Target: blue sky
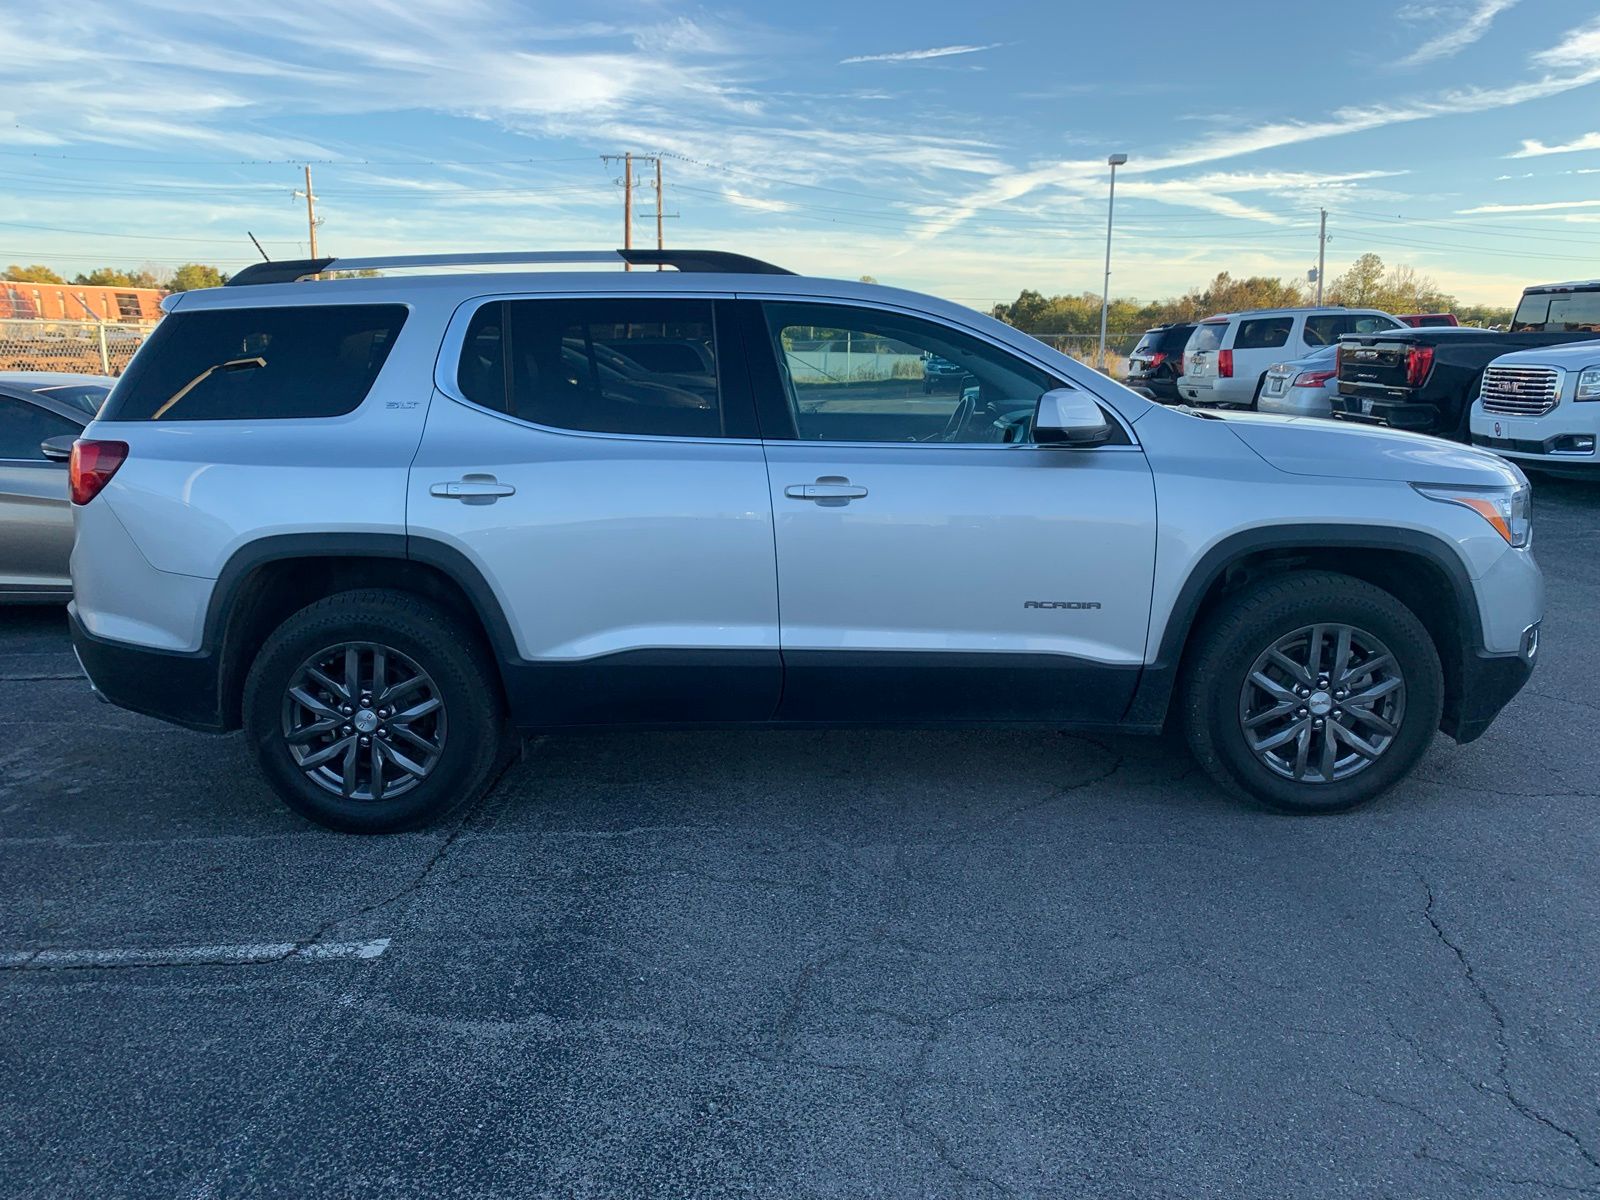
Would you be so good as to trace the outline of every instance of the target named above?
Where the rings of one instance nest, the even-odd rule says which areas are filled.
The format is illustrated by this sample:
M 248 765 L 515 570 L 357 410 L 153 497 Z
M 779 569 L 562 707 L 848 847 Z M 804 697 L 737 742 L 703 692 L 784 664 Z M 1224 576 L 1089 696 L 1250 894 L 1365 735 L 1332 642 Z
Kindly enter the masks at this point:
M 1366 249 L 1417 267 L 1468 302 L 1510 303 L 1524 282 L 1600 275 L 1600 4 L 1585 0 L 1344 0 L 1323 4 L 1246 1 L 1022 4 L 809 2 L 803 5 L 565 4 L 528 0 L 280 0 L 269 5 L 75 0 L 0 22 L 0 261 L 47 261 L 61 268 L 200 260 L 235 268 L 255 259 L 247 228 L 278 258 L 306 252 L 299 162 L 313 163 L 324 253 L 585 247 L 620 244 L 620 170 L 601 154 L 663 154 L 668 244 L 743 250 L 809 273 L 874 277 L 985 307 L 1024 288 L 1099 291 L 1109 151 L 1132 156 L 1118 176 L 1115 293 L 1155 299 L 1223 271 L 1296 276 L 1315 262 L 1317 208 L 1330 209 L 1329 275 Z M 639 189 L 637 244 L 653 242 L 653 192 Z

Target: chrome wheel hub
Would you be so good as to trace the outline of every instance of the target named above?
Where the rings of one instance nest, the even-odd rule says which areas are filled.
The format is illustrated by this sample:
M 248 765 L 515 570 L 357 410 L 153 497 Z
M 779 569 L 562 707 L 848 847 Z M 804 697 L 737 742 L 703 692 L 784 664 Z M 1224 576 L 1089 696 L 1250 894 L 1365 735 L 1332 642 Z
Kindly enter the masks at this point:
M 1358 628 L 1340 623 L 1306 626 L 1284 635 L 1258 656 L 1244 681 L 1239 700 L 1239 719 L 1246 743 L 1254 756 L 1275 774 L 1300 782 L 1325 783 L 1346 779 L 1372 766 L 1392 744 L 1403 720 L 1406 690 L 1397 659 L 1377 637 Z
M 396 798 L 420 784 L 435 768 L 443 749 L 447 728 L 444 704 L 438 686 L 418 664 L 393 648 L 370 642 L 346 642 L 327 647 L 308 657 L 292 676 L 284 697 L 281 720 L 284 740 L 297 767 L 318 787 L 346 799 L 374 801 Z

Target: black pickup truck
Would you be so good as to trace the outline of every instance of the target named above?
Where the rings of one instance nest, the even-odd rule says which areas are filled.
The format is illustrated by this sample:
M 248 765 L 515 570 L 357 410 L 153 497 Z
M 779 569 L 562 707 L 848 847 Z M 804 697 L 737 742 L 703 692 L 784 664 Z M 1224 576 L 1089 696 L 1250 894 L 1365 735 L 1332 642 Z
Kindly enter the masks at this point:
M 1517 350 L 1600 338 L 1600 280 L 1532 286 L 1524 291 L 1508 333 L 1468 327 L 1412 328 L 1340 337 L 1338 356 L 1338 393 L 1331 401 L 1335 418 L 1428 432 L 1462 441 L 1469 440 L 1470 409 L 1478 394 L 1484 369 L 1498 356 Z

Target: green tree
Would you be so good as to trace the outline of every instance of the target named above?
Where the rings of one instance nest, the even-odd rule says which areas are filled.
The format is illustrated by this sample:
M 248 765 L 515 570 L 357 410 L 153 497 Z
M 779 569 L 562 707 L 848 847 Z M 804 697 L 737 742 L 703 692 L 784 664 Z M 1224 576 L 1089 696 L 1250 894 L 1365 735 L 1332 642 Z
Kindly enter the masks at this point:
M 62 284 L 66 282 L 64 278 L 49 268 L 41 264 L 22 266 L 13 263 L 5 270 L 4 279 L 8 281 Z
M 1377 307 L 1384 283 L 1385 267 L 1380 256 L 1369 252 L 1359 256 L 1344 273 L 1334 279 L 1328 289 L 1327 298 L 1331 303 L 1354 307 Z
M 132 276 L 127 272 L 113 267 L 102 267 L 86 273 L 80 273 L 73 278 L 72 283 L 76 285 L 89 286 L 130 287 L 136 286 Z
M 204 264 L 190 263 L 179 266 L 165 284 L 168 290 L 177 292 L 222 286 L 229 277 L 216 267 Z

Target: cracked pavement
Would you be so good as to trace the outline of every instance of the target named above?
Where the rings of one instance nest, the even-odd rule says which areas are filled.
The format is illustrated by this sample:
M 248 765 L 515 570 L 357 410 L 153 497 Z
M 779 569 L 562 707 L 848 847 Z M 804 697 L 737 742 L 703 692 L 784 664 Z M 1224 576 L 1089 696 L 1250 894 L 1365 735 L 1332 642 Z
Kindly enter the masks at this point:
M 1467 748 L 1439 739 L 1414 778 L 1364 812 L 1303 821 L 1245 809 L 1204 782 L 1176 741 L 991 731 L 637 734 L 537 739 L 479 803 L 439 830 L 367 840 L 314 830 L 279 806 L 255 778 L 238 740 L 195 735 L 97 704 L 77 679 L 59 613 L 0 611 L 0 1195 L 26 1197 L 327 1195 L 617 1196 L 1532 1197 L 1600 1194 L 1599 756 L 1592 730 L 1600 655 L 1590 630 L 1600 598 L 1600 489 L 1538 480 L 1536 547 L 1551 588 L 1540 671 L 1487 736 Z M 163 959 L 53 968 L 38 952 L 160 951 L 220 947 L 232 960 Z

